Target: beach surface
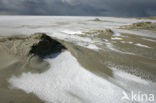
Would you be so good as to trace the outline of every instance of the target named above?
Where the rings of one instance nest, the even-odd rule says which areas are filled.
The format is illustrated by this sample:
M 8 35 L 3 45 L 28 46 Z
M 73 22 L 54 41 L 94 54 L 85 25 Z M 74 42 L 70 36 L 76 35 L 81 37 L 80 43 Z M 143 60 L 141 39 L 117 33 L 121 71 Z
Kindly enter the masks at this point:
M 80 103 L 155 103 L 156 100 L 151 98 L 151 93 L 154 97 L 156 94 L 156 28 L 155 26 L 156 20 L 148 18 L 128 18 L 106 17 L 67 17 L 35 16 L 1 16 L 0 20 L 0 95 L 1 102 L 6 103 Z M 147 94 L 147 98 L 142 99 L 138 98 L 132 101 L 131 97 L 132 92 L 138 95 Z M 129 99 L 122 99 L 124 93 L 128 95 Z

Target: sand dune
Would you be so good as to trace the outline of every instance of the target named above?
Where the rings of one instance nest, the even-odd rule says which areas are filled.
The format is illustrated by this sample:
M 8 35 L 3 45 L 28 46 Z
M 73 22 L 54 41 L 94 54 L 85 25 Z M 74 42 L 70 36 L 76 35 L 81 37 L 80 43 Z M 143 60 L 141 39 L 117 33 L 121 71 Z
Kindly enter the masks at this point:
M 43 102 L 31 93 L 28 94 L 22 91 L 17 89 L 13 89 L 9 88 L 9 85 L 7 79 L 9 79 L 12 75 L 16 75 L 17 76 L 24 72 L 36 72 L 40 73 L 48 69 L 50 64 L 42 59 L 43 58 L 52 53 L 60 51 L 62 47 L 60 46 L 58 41 L 52 40 L 49 36 L 45 36 L 47 35 L 41 33 L 37 33 L 30 36 L 26 36 L 22 35 L 18 36 L 10 36 L 8 37 L 4 36 L 0 38 L 0 83 L 0 101 L 4 103 L 41 103 Z

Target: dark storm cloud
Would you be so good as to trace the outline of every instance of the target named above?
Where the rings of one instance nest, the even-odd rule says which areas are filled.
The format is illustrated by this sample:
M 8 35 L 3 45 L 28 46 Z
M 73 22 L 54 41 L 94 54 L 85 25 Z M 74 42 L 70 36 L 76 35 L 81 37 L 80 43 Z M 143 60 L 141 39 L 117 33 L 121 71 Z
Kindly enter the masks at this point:
M 87 16 L 85 15 L 94 16 L 155 16 L 156 14 L 156 8 L 155 3 L 156 5 L 156 0 L 0 0 L 0 14 L 12 14 L 31 15 L 82 15 Z

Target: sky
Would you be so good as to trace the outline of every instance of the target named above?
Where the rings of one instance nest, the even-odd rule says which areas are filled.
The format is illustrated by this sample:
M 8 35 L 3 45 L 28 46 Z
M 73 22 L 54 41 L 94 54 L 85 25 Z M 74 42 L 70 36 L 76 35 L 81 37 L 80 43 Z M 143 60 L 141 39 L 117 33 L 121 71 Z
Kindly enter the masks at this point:
M 114 16 L 129 17 L 133 17 L 152 16 L 156 16 L 156 0 L 0 0 L 0 15 L 54 15 L 73 16 Z

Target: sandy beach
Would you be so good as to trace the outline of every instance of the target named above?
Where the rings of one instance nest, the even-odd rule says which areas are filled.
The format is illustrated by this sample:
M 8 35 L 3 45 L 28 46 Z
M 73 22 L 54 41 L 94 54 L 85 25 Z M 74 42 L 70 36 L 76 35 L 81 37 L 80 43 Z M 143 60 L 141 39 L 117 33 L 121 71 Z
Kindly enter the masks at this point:
M 131 103 L 135 102 L 144 103 L 155 103 L 155 100 L 149 102 L 150 94 L 154 96 L 156 95 L 156 50 L 155 19 L 133 18 L 101 17 L 52 17 L 48 16 L 46 17 L 42 16 L 36 17 L 31 16 L 25 17 L 15 16 L 11 18 L 2 16 L 0 19 L 0 31 L 2 32 L 0 35 L 0 102 L 5 103 L 105 103 L 127 103 Z M 138 98 L 134 101 L 128 100 L 121 100 L 124 91 L 129 97 L 133 91 L 138 95 L 147 94 L 148 100 L 144 99 L 140 102 Z

